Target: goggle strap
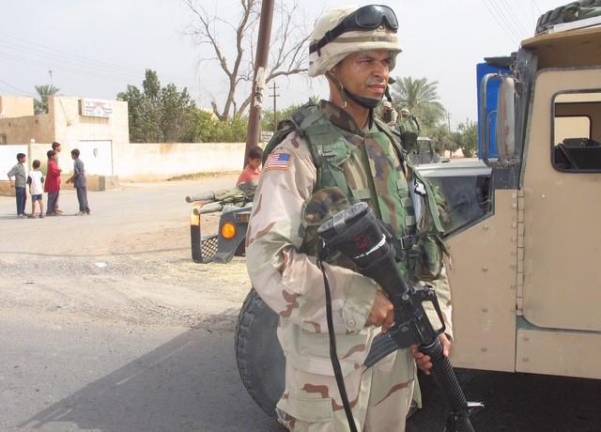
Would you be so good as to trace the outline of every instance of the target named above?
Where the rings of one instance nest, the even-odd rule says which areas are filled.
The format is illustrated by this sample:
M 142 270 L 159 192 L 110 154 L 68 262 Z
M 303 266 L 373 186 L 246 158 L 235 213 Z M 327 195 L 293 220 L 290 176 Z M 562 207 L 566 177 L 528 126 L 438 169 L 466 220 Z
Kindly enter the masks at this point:
M 351 16 L 347 17 L 333 29 L 325 33 L 325 35 L 318 41 L 310 45 L 309 50 L 310 54 L 317 51 L 319 57 L 321 54 L 321 48 L 322 48 L 329 43 L 332 42 L 341 35 L 347 32 L 355 30 L 358 31 L 366 31 L 371 30 L 368 28 L 362 29 L 357 26 L 353 29 L 349 24 Z M 382 19 L 379 26 L 384 26 L 389 29 L 396 33 L 397 29 L 392 26 L 391 25 L 387 16 L 382 14 Z

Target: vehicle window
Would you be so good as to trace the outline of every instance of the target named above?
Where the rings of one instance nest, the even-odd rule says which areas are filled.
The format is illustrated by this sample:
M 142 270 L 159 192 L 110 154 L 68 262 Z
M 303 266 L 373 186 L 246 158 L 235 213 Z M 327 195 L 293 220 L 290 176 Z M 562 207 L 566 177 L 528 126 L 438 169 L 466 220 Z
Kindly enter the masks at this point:
M 560 94 L 555 97 L 554 104 L 554 115 L 552 153 L 552 162 L 554 167 L 560 171 L 573 172 L 601 172 L 601 90 L 600 92 Z
M 591 122 L 590 118 L 586 116 L 567 116 L 565 117 L 555 117 L 555 145 L 559 144 L 567 139 L 578 138 L 585 138 L 589 139 L 591 138 L 590 134 Z

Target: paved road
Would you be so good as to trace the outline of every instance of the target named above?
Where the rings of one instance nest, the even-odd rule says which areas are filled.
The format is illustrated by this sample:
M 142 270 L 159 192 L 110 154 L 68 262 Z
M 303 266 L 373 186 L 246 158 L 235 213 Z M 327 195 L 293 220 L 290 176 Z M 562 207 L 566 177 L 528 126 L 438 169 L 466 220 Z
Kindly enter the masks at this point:
M 0 432 L 32 431 L 55 432 L 88 431 L 108 432 L 277 431 L 278 427 L 256 407 L 241 385 L 233 353 L 233 329 L 238 309 L 249 288 L 244 262 L 239 259 L 226 267 L 197 265 L 191 262 L 189 246 L 189 205 L 183 201 L 188 193 L 231 187 L 235 179 L 228 175 L 196 182 L 127 184 L 118 190 L 90 193 L 91 217 L 65 216 L 40 220 L 16 219 L 13 214 L 14 199 L 0 196 Z M 67 214 L 76 212 L 76 196 L 71 190 L 61 196 L 61 206 Z
M 13 199 L 0 196 L 0 432 L 40 431 L 45 432 L 210 432 L 214 431 L 275 432 L 280 429 L 253 404 L 240 383 L 233 353 L 233 329 L 237 311 L 249 287 L 242 259 L 224 267 L 195 265 L 189 260 L 188 206 L 182 199 L 188 192 L 229 187 L 234 178 L 222 177 L 197 183 L 189 182 L 127 185 L 121 190 L 89 194 L 93 216 L 49 218 L 42 220 L 16 220 L 13 215 Z M 465 392 L 473 399 L 485 401 L 488 407 L 475 420 L 478 432 L 601 432 L 601 382 L 523 375 L 471 374 Z M 415 420 L 427 420 L 418 432 L 439 432 L 442 411 L 421 412 Z M 63 194 L 61 208 L 75 212 L 77 200 L 72 192 Z
M 62 322 L 46 317 L 16 317 L 4 314 L 0 319 L 0 431 L 5 432 L 29 431 L 52 432 L 89 431 L 100 432 L 194 432 L 252 431 L 275 432 L 280 429 L 257 408 L 247 395 L 240 382 L 235 365 L 232 332 L 213 333 L 200 329 L 131 326 L 81 321 Z

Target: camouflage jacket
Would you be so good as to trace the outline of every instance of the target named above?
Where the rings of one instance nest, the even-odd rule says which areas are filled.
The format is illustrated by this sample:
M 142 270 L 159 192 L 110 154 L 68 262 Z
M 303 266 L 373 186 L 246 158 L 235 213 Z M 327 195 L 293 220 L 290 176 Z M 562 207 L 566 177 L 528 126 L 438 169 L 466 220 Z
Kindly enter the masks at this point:
M 266 303 L 281 316 L 278 335 L 287 359 L 295 368 L 316 374 L 333 375 L 329 355 L 323 276 L 313 253 L 307 254 L 307 224 L 303 214 L 317 191 L 318 175 L 308 143 L 296 132 L 291 132 L 266 160 L 247 234 L 247 257 L 248 269 L 253 285 Z M 324 268 L 331 285 L 335 328 L 343 373 L 349 373 L 362 364 L 379 329 L 365 326 L 378 288 L 374 281 L 342 266 L 324 263 Z M 328 103 L 322 103 L 321 110 L 323 115 L 342 132 L 346 140 L 359 148 L 368 148 L 373 145 L 345 112 Z M 343 171 L 357 183 L 351 188 L 359 194 L 369 194 L 369 183 L 374 182 L 364 168 L 369 162 L 361 157 L 361 151 L 343 161 Z M 394 182 L 394 187 L 408 189 L 399 160 L 394 158 L 392 150 L 384 153 L 378 150 L 376 157 L 385 162 L 371 170 L 393 166 L 383 179 L 383 188 Z M 398 214 L 403 215 L 403 221 L 394 221 L 393 226 L 400 230 L 412 224 L 412 215 L 397 208 L 382 195 L 378 197 L 380 210 L 386 209 L 387 219 L 392 222 Z M 442 305 L 449 305 L 450 296 L 445 277 L 440 280 L 440 296 Z M 450 307 L 445 312 L 450 333 Z

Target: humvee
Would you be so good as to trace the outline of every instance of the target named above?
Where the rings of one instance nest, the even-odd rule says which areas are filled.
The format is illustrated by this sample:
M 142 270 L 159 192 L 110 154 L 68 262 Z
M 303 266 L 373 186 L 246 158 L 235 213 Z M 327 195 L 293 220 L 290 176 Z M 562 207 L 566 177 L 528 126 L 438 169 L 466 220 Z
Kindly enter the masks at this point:
M 452 361 L 456 367 L 493 371 L 515 372 L 601 379 L 601 237 L 599 230 L 601 210 L 601 17 L 601 0 L 574 2 L 546 13 L 539 20 L 535 36 L 522 42 L 520 48 L 510 56 L 491 58 L 478 66 L 479 136 L 479 160 L 419 166 L 423 174 L 441 186 L 453 211 L 454 223 L 447 233 L 453 261 L 449 274 L 452 288 L 455 345 Z M 236 334 L 236 353 L 242 381 L 255 400 L 270 416 L 283 388 L 284 360 L 276 338 L 277 315 L 269 310 L 253 290 L 242 307 Z

